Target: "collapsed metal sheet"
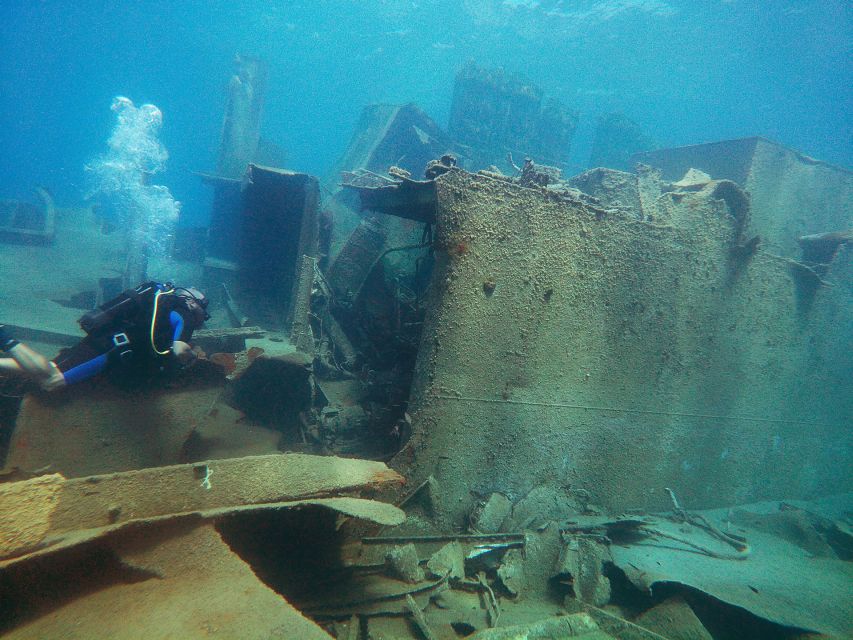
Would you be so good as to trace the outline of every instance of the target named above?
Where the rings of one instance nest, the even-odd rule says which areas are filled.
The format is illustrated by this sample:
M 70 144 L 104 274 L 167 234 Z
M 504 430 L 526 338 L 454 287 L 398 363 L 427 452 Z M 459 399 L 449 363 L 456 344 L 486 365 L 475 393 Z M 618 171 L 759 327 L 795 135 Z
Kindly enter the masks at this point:
M 322 640 L 331 637 L 258 579 L 249 566 L 230 550 L 211 524 L 183 521 L 152 529 L 139 530 L 107 540 L 102 553 L 81 556 L 67 566 L 59 565 L 58 571 L 92 578 L 65 581 L 49 594 L 6 594 L 19 601 L 11 617 L 21 621 L 14 629 L 3 629 L 5 638 L 112 638 L 118 640 L 136 638 L 206 638 L 213 636 L 256 640 L 295 638 Z
M 472 635 L 473 640 L 513 640 L 517 638 L 578 638 L 582 640 L 613 640 L 613 636 L 601 631 L 595 621 L 587 613 L 577 613 L 566 616 L 557 616 L 538 621 L 534 623 L 484 630 Z
M 746 533 L 752 551 L 747 558 L 740 560 L 718 559 L 699 553 L 694 549 L 680 548 L 666 540 L 648 540 L 638 544 L 611 547 L 612 560 L 639 589 L 650 592 L 658 585 L 673 583 L 697 589 L 714 598 L 781 625 L 813 631 L 837 637 L 853 637 L 853 564 L 843 561 L 813 557 L 805 550 L 773 536 L 750 529 Z
M 362 210 L 369 210 L 426 223 L 434 223 L 437 200 L 434 181 L 419 181 L 404 179 L 394 184 L 376 187 L 360 187 L 343 184 L 345 188 L 354 189 L 360 194 Z
M 71 478 L 178 463 L 181 459 L 184 443 L 197 425 L 202 422 L 223 389 L 222 374 L 212 365 L 197 368 L 181 388 L 171 389 L 156 387 L 140 391 L 127 391 L 100 378 L 76 386 L 72 392 L 61 392 L 48 395 L 29 395 L 23 399 L 5 463 L 8 470 L 15 469 L 36 474 L 46 469 Z M 212 379 L 206 376 L 209 369 Z
M 116 524 L 125 521 L 182 512 L 211 510 L 232 506 L 290 501 L 311 497 L 325 497 L 402 482 L 402 477 L 379 462 L 297 454 L 281 454 L 211 461 L 69 480 L 63 488 L 53 522 L 56 532 Z
M 45 541 L 44 535 L 35 543 L 44 545 L 28 553 L 0 560 L 0 570 L 38 558 L 57 553 L 103 538 L 126 531 L 155 526 L 162 526 L 171 522 L 187 520 L 192 521 L 217 519 L 249 512 L 269 511 L 316 506 L 333 510 L 344 516 L 352 517 L 386 526 L 397 526 L 405 520 L 404 512 L 390 504 L 365 499 L 340 497 L 342 498 L 322 498 L 285 502 L 279 502 L 172 514 L 130 521 L 104 527 L 72 531 Z M 35 546 L 31 544 L 27 547 L 18 547 L 18 552 L 24 552 Z
M 403 478 L 379 462 L 294 454 L 282 454 L 221 460 L 66 480 L 52 476 L 55 485 L 52 490 L 39 492 L 27 506 L 27 513 L 35 514 L 31 527 L 16 526 L 16 530 L 26 531 L 28 535 L 10 536 L 3 555 L 11 558 L 0 562 L 0 567 L 23 560 L 25 553 L 35 547 L 42 546 L 41 552 L 50 552 L 115 531 L 127 525 L 190 516 L 213 518 L 256 508 L 286 508 L 308 504 L 319 504 L 349 515 L 388 525 L 400 524 L 404 519 L 404 513 L 391 505 L 359 500 L 347 494 L 401 482 Z M 21 493 L 13 491 L 16 484 L 6 486 L 0 496 L 0 508 L 5 513 L 12 513 Z M 12 538 L 20 538 L 19 544 L 12 546 Z

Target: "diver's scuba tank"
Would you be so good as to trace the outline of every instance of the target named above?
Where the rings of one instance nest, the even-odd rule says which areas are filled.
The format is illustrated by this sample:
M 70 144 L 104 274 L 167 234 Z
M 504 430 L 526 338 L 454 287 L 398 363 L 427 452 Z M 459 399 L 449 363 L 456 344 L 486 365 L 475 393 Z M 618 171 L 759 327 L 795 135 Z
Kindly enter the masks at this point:
M 77 322 L 88 335 L 98 334 L 105 329 L 113 330 L 117 325 L 136 321 L 142 312 L 151 307 L 157 292 L 168 291 L 173 287 L 169 284 L 163 284 L 151 281 L 140 285 L 134 289 L 128 289 L 99 307 L 83 315 Z

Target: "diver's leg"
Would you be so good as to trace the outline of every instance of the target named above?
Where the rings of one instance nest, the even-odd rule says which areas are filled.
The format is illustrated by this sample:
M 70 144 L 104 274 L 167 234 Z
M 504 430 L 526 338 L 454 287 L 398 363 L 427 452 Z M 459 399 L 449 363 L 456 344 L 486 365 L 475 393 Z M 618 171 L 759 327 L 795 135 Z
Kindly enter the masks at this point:
M 55 365 L 57 372 L 62 378 L 64 384 L 74 384 L 90 378 L 102 372 L 106 367 L 108 363 L 108 354 L 102 354 L 66 370 L 63 369 L 61 363 L 59 366 Z
M 72 385 L 95 376 L 106 369 L 110 361 L 111 351 L 102 341 L 88 336 L 69 349 L 64 349 L 51 363 L 62 380 L 61 384 Z
M 49 360 L 23 343 L 18 343 L 6 351 L 26 373 L 38 378 L 42 378 L 50 376 L 53 372 L 53 368 Z

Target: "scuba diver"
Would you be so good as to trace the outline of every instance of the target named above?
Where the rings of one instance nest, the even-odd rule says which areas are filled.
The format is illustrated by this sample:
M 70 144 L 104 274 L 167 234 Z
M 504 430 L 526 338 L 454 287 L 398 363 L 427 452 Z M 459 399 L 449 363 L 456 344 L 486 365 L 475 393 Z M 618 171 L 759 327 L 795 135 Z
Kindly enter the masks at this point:
M 197 357 L 189 343 L 193 332 L 210 317 L 207 312 L 208 300 L 200 290 L 190 287 L 176 287 L 169 283 L 148 282 L 126 291 L 80 318 L 79 323 L 87 335 L 76 345 L 64 350 L 52 361 L 10 336 L 0 324 L 0 349 L 6 356 L 0 356 L 0 373 L 6 372 L 31 377 L 47 390 L 51 391 L 86 380 L 108 369 L 139 375 L 154 373 L 175 365 L 183 368 Z

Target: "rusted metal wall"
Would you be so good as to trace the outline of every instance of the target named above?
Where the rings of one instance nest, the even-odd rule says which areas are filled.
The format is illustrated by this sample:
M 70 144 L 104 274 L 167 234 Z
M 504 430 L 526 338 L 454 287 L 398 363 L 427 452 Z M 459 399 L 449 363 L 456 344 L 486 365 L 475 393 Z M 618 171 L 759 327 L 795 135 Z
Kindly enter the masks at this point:
M 853 172 L 814 159 L 766 139 L 754 137 L 636 154 L 632 160 L 649 164 L 661 170 L 664 180 L 679 180 L 689 168 L 694 167 L 706 172 L 714 179 L 730 179 L 741 185 L 751 195 L 752 205 L 750 232 L 761 235 L 766 248 L 786 257 L 796 258 L 801 254 L 795 238 L 801 235 L 833 231 L 853 226 Z
M 575 491 L 608 508 L 665 508 L 671 503 L 663 487 L 673 488 L 686 506 L 698 508 L 769 498 L 789 498 L 851 490 L 853 408 L 853 358 L 848 341 L 853 332 L 853 253 L 848 246 L 839 253 L 826 279 L 845 285 L 819 289 L 809 315 L 797 314 L 796 288 L 787 261 L 763 249 L 735 270 L 731 255 L 740 232 L 725 202 L 713 197 L 714 185 L 697 192 L 669 195 L 664 185 L 646 175 L 642 188 L 653 222 L 629 212 L 605 211 L 537 189 L 528 189 L 455 170 L 438 179 L 437 235 L 440 244 L 432 287 L 432 305 L 426 319 L 410 405 L 414 436 L 395 462 L 414 483 L 433 473 L 440 486 L 439 516 L 449 524 L 461 524 L 477 496 L 499 490 L 516 501 L 536 487 Z

